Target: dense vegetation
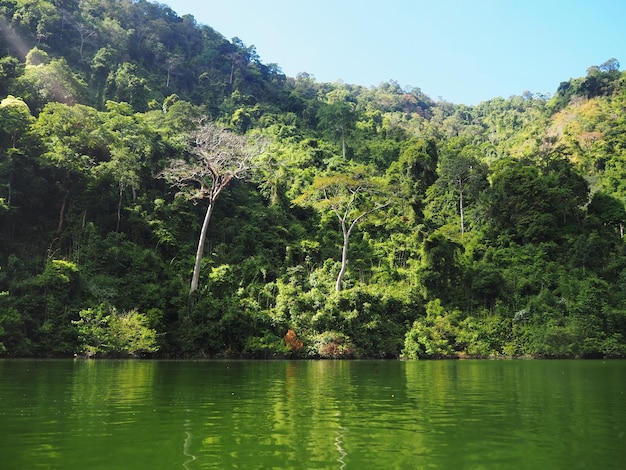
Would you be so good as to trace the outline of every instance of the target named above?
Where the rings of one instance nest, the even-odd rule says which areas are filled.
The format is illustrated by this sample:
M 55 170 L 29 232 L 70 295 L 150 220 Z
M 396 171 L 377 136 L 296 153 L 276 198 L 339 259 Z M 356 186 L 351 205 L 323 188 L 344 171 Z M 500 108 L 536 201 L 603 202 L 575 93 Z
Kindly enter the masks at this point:
M 626 355 L 626 77 L 615 58 L 588 69 L 586 76 L 561 83 L 551 98 L 529 93 L 467 107 L 430 99 L 417 88 L 403 89 L 395 81 L 368 88 L 341 83 L 319 83 L 307 73 L 287 78 L 276 64 L 263 64 L 255 50 L 163 5 L 138 0 L 0 0 L 0 352 L 8 356 L 152 354 L 170 357 L 454 357 L 458 356 L 619 357 Z M 234 138 L 264 142 L 264 150 L 242 178 L 230 178 L 218 198 L 207 198 L 203 180 L 172 178 L 204 155 L 192 142 L 202 118 Z M 210 201 L 212 210 L 196 288 L 189 289 L 200 231 Z

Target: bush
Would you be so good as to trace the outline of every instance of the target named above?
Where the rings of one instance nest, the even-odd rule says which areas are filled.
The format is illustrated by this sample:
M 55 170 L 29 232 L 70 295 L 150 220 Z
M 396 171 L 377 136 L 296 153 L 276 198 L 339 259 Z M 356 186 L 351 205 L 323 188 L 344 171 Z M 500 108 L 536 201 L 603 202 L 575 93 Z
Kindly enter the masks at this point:
M 289 347 L 285 343 L 282 338 L 271 333 L 267 333 L 263 336 L 252 336 L 247 338 L 244 350 L 244 355 L 247 357 L 263 359 L 277 358 L 284 357 L 290 351 Z
M 78 328 L 79 340 L 79 348 L 78 352 L 90 357 L 97 355 L 113 356 L 118 355 L 125 355 L 136 356 L 148 353 L 158 352 L 158 345 L 156 331 L 148 327 L 149 319 L 135 310 L 119 313 L 116 308 L 102 304 L 95 308 L 84 309 L 80 313 L 80 320 L 74 322 Z
M 78 318 L 78 313 L 86 297 L 81 272 L 76 264 L 65 260 L 52 259 L 47 262 L 43 272 L 23 281 L 17 281 L 13 286 L 7 300 L 19 315 L 20 331 L 18 337 L 28 338 L 28 341 L 20 345 L 14 343 L 17 347 L 14 352 L 21 355 L 42 354 L 69 354 L 75 350 L 77 333 L 72 321 Z
M 440 299 L 429 302 L 426 306 L 427 314 L 425 318 L 419 319 L 414 322 L 412 328 L 406 333 L 403 352 L 402 353 L 404 357 L 412 359 L 428 358 L 432 359 L 452 357 L 459 348 L 457 344 L 457 336 L 459 331 L 458 322 L 458 318 L 460 314 L 458 311 L 447 312 L 441 305 Z
M 357 357 L 357 352 L 354 345 L 348 336 L 342 333 L 334 331 L 325 331 L 325 332 L 312 336 L 309 343 L 307 350 L 310 357 L 325 359 L 345 359 Z

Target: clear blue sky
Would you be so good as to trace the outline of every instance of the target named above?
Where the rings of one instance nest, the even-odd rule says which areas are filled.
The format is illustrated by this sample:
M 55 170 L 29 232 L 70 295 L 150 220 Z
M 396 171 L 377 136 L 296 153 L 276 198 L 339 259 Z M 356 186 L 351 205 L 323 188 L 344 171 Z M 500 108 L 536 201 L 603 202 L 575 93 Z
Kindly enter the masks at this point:
M 370 87 L 393 79 L 404 87 L 418 87 L 432 98 L 471 105 L 498 96 L 506 98 L 527 91 L 553 94 L 561 81 L 586 75 L 587 68 L 615 57 L 626 69 L 626 1 L 622 0 L 243 0 L 161 0 L 180 16 L 191 13 L 198 23 L 210 26 L 228 39 L 238 36 L 247 46 L 254 45 L 263 63 L 277 63 L 287 76 L 294 77 L 301 72 L 312 74 L 319 83 L 341 81 Z

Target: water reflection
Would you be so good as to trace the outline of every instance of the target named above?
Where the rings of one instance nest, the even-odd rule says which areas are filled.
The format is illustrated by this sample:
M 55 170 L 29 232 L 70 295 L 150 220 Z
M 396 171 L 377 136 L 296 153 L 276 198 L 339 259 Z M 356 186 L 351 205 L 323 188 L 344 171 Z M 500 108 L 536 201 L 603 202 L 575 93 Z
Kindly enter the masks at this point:
M 188 458 L 183 462 L 183 466 L 186 470 L 192 468 L 191 465 L 197 458 L 195 455 L 190 452 L 192 440 L 191 423 L 188 418 L 185 422 L 185 437 L 183 447 L 183 455 Z
M 347 430 L 343 427 L 339 425 L 335 439 L 335 446 L 339 454 L 337 461 L 340 469 L 344 469 L 346 465 L 346 461 L 345 460 L 348 455 L 344 448 L 343 442 L 344 438 L 344 434 Z
M 376 468 L 623 468 L 626 461 L 623 400 L 626 389 L 626 362 L 501 361 L 411 362 L 355 361 L 283 362 L 0 361 L 0 403 L 2 468 L 125 469 L 181 468 L 186 470 L 210 468 L 322 468 L 345 469 Z
M 606 468 L 618 468 L 626 462 L 624 453 L 615 455 L 615 436 L 607 432 L 616 413 L 608 410 L 616 397 L 625 386 L 623 377 L 613 384 L 607 383 L 607 371 L 623 368 L 624 364 L 611 363 L 606 366 L 596 362 L 522 361 L 458 361 L 453 363 L 431 362 L 407 363 L 405 369 L 407 380 L 407 393 L 421 408 L 415 407 L 414 415 L 423 425 L 424 449 L 428 449 L 421 463 L 425 467 L 443 460 L 458 468 L 470 468 L 486 462 L 495 468 L 514 468 L 523 462 L 526 468 L 568 467 L 562 462 L 568 462 L 579 468 L 598 468 L 598 459 L 606 462 L 606 455 L 613 455 Z
M 308 465 L 323 466 L 334 460 L 345 466 L 346 451 L 343 446 L 343 439 L 346 429 L 341 423 L 341 402 L 348 399 L 350 381 L 347 375 L 349 368 L 339 363 L 295 362 L 267 363 L 204 363 L 202 367 L 211 369 L 210 376 L 212 381 L 210 399 L 204 402 L 203 415 L 194 417 L 198 432 L 202 437 L 193 452 L 198 455 L 200 463 L 212 462 L 215 467 L 233 467 L 239 461 L 253 460 L 258 467 L 273 466 L 280 461 L 279 468 L 301 468 Z M 343 393 L 336 393 L 339 388 Z

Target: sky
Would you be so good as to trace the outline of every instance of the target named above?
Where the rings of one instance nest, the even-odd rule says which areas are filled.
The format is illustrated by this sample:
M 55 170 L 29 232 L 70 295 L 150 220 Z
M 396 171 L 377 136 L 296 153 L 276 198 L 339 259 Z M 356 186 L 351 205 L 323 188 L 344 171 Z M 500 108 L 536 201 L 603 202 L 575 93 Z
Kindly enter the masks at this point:
M 441 99 L 457 104 L 473 105 L 492 98 L 520 95 L 526 91 L 552 95 L 562 81 L 584 76 L 588 68 L 614 58 L 626 65 L 626 0 L 278 0 L 160 0 L 181 16 L 191 13 L 199 24 L 210 26 L 229 40 L 237 36 L 247 46 L 254 46 L 263 64 L 278 64 L 285 75 L 292 77 L 304 72 L 314 76 L 317 82 L 342 82 L 370 87 L 393 79 L 404 88 L 418 88 L 435 100 Z

